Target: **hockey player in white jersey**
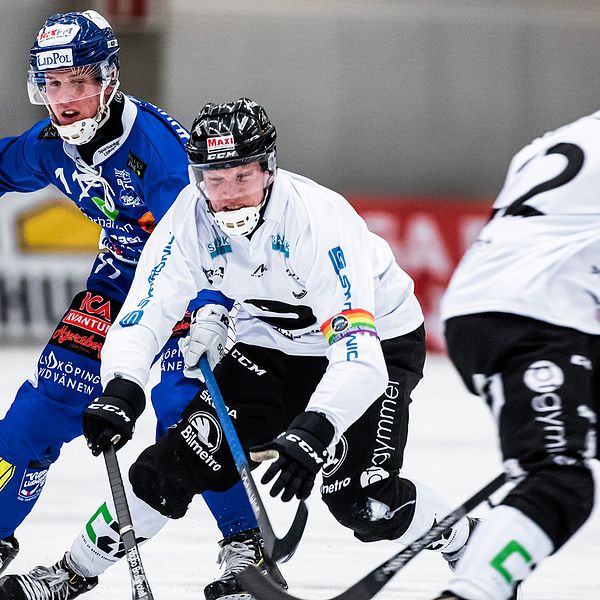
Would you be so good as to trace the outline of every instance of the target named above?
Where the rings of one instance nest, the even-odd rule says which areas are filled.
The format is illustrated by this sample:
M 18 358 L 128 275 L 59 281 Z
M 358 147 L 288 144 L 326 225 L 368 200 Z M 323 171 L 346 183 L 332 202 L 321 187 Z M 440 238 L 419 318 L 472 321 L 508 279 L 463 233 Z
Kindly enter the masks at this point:
M 526 578 L 548 556 L 558 551 L 587 520 L 593 507 L 594 485 L 588 462 L 596 455 L 597 414 L 600 395 L 600 221 L 600 112 L 538 138 L 514 156 L 503 187 L 494 204 L 491 219 L 462 260 L 452 278 L 441 305 L 449 354 L 468 389 L 487 402 L 497 422 L 505 469 L 519 483 L 477 529 L 441 599 L 502 600 L 512 597 L 516 583 Z
M 244 97 L 234 102 L 205 105 L 193 124 L 187 148 L 191 180 L 157 228 L 143 253 L 134 284 L 103 349 L 103 385 L 122 379 L 144 388 L 153 356 L 170 332 L 175 318 L 201 287 L 213 288 L 238 301 L 241 308 L 236 318 L 237 340 L 231 351 L 215 366 L 215 375 L 242 443 L 255 462 L 279 455 L 264 475 L 263 483 L 276 479 L 269 492 L 285 501 L 309 496 L 317 473 L 323 471 L 322 497 L 336 519 L 362 541 L 393 540 L 404 545 L 425 532 L 451 508 L 436 492 L 401 475 L 411 392 L 421 378 L 425 352 L 423 318 L 410 278 L 396 263 L 388 243 L 368 230 L 365 223 L 342 196 L 308 179 L 276 167 L 276 133 L 262 106 Z M 239 478 L 206 389 L 185 409 L 182 421 L 160 441 L 143 452 L 128 473 L 136 495 L 168 517 L 183 517 L 193 496 L 205 490 L 227 489 Z M 101 450 L 119 429 L 90 405 L 84 416 L 84 432 L 92 449 Z M 205 349 L 204 308 L 195 313 L 185 353 L 186 366 L 193 371 Z M 448 535 L 433 544 L 450 562 L 462 551 L 471 527 L 465 518 Z M 126 408 L 129 398 L 106 395 L 102 399 Z

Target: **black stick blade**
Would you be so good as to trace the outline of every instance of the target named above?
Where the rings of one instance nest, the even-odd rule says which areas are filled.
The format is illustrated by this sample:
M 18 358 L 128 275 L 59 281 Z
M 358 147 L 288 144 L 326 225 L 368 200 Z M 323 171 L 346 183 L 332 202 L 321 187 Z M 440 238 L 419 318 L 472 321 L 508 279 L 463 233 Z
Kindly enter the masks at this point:
M 285 562 L 289 560 L 295 552 L 303 534 L 307 522 L 308 514 L 308 510 L 304 502 L 300 500 L 294 519 L 290 528 L 286 535 L 282 538 L 278 538 L 274 535 L 270 541 L 271 548 L 267 548 L 267 540 L 265 539 L 265 548 L 271 559 L 277 562 Z

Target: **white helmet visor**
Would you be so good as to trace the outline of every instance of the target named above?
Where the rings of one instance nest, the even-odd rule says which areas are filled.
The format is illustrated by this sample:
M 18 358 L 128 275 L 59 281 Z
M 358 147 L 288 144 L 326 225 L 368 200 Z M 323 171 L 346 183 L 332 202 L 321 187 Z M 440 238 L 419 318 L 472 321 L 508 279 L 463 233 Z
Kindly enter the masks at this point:
M 103 62 L 73 67 L 42 69 L 29 69 L 27 83 L 30 102 L 37 105 L 53 106 L 70 103 L 96 97 L 100 97 L 109 86 L 118 87 L 118 73 L 115 66 L 110 66 L 107 60 Z
M 254 199 L 264 194 L 264 190 L 272 183 L 274 173 L 264 170 L 259 161 L 234 167 L 220 169 L 208 168 L 204 165 L 190 165 L 190 179 L 200 190 L 207 199 L 220 207 L 224 205 L 230 206 L 252 203 Z

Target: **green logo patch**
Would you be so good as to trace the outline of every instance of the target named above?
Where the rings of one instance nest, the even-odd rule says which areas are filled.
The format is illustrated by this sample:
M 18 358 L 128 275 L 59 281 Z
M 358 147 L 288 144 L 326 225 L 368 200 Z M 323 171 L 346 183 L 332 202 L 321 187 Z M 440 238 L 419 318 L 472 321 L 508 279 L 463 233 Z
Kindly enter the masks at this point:
M 532 563 L 532 558 L 525 548 L 515 540 L 512 540 L 491 560 L 490 565 L 499 572 L 506 582 L 510 585 L 513 583 L 514 579 L 510 571 L 503 565 L 510 556 L 516 553 L 522 556 L 526 563 Z
M 105 200 L 96 196 L 92 196 L 92 200 L 94 203 L 101 211 L 106 217 L 113 221 L 115 221 L 119 213 L 119 210 L 115 208 L 116 209 L 111 210 L 107 208 Z

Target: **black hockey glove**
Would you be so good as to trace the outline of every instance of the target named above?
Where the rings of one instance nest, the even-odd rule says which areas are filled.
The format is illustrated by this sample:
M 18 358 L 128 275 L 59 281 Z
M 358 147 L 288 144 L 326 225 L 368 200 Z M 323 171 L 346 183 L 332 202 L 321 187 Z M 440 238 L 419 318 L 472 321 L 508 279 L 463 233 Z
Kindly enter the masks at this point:
M 84 411 L 82 416 L 83 432 L 94 457 L 100 455 L 111 443 L 114 437 L 115 450 L 119 449 L 132 438 L 135 422 L 144 410 L 145 404 L 145 395 L 143 389 L 137 384 L 124 378 L 115 378 L 108 383 L 102 395 L 91 403 Z
M 250 453 L 252 460 L 259 462 L 275 458 L 277 459 L 267 470 L 261 480 L 262 484 L 268 483 L 279 473 L 278 477 L 271 487 L 270 494 L 274 498 L 283 490 L 281 498 L 284 502 L 290 501 L 295 496 L 302 501 L 308 498 L 314 484 L 315 476 L 324 464 L 327 457 L 327 448 L 335 435 L 334 427 L 326 417 L 319 413 L 310 411 L 299 414 L 290 424 L 289 428 L 272 442 L 251 448 Z

